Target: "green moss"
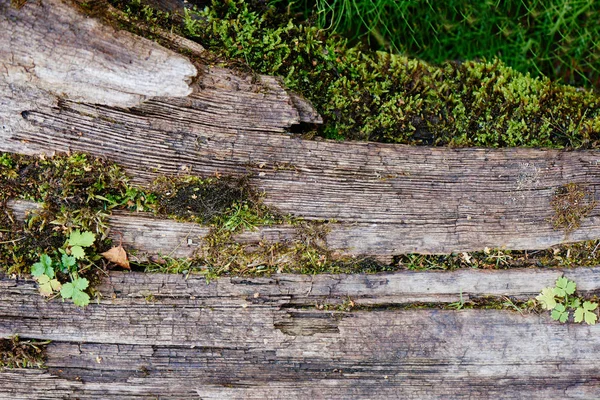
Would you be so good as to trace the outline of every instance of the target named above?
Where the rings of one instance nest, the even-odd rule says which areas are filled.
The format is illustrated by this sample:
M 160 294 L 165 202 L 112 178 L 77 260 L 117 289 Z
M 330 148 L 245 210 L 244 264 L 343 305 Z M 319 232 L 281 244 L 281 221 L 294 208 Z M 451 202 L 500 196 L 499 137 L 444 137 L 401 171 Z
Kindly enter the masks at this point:
M 551 201 L 551 205 L 554 209 L 555 213 L 551 220 L 555 229 L 564 230 L 567 234 L 579 228 L 582 220 L 594 209 L 597 204 L 593 192 L 581 185 L 574 183 L 570 183 L 557 189 L 556 193 Z
M 233 231 L 241 229 L 250 229 L 259 225 L 268 225 L 284 222 L 284 217 L 277 214 L 277 212 L 263 205 L 257 192 L 251 188 L 246 177 L 239 178 L 224 176 L 217 176 L 204 178 L 192 176 L 185 176 L 181 177 L 159 177 L 153 182 L 151 189 L 155 194 L 157 200 L 156 213 L 180 220 L 223 226 L 226 230 Z
M 46 354 L 46 348 L 50 341 L 42 341 L 33 339 L 29 340 L 23 340 L 16 335 L 11 337 L 0 340 L 0 372 L 6 369 L 29 368 L 45 368 Z
M 598 146 L 600 127 L 600 102 L 598 96 L 590 92 L 553 83 L 545 78 L 536 78 L 517 72 L 496 60 L 491 62 L 449 62 L 437 65 L 394 54 L 367 51 L 358 47 L 352 47 L 343 39 L 309 25 L 295 24 L 289 16 L 278 14 L 271 8 L 237 0 L 225 2 L 216 1 L 204 10 L 189 13 L 197 18 L 189 36 L 219 55 L 233 67 L 243 63 L 255 72 L 282 76 L 288 87 L 301 93 L 314 104 L 326 121 L 317 133 L 329 138 L 391 142 L 395 143 L 493 147 L 528 146 L 583 148 Z

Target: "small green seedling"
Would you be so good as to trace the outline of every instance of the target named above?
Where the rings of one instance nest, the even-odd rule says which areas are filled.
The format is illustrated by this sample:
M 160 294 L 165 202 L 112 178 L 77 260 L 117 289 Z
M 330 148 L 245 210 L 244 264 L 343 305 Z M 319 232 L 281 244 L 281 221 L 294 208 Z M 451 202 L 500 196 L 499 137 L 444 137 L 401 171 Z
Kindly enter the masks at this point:
M 585 321 L 589 325 L 594 325 L 597 320 L 597 315 L 593 311 L 597 309 L 598 304 L 594 302 L 588 301 L 584 302 L 582 307 L 577 308 L 575 311 L 575 316 L 574 321 L 578 323 Z
M 88 288 L 89 282 L 86 278 L 81 278 L 77 277 L 72 280 L 72 282 L 65 283 L 60 291 L 60 293 L 63 299 L 71 298 L 76 306 L 84 307 L 89 304 L 90 298 L 88 294 L 83 291 Z
M 89 281 L 85 278 L 79 277 L 78 260 L 83 260 L 87 257 L 84 248 L 92 246 L 95 240 L 95 235 L 91 232 L 75 230 L 70 235 L 65 244 L 64 248 L 58 249 L 61 254 L 60 259 L 53 260 L 49 255 L 45 254 L 40 255 L 40 261 L 32 265 L 31 272 L 40 287 L 38 287 L 40 294 L 48 297 L 59 294 L 64 299 L 72 299 L 73 303 L 78 306 L 83 307 L 89 304 L 90 300 L 89 296 L 85 291 L 89 285 Z M 56 274 L 57 270 L 70 278 L 70 282 L 62 283 L 57 279 Z
M 597 320 L 597 315 L 595 311 L 599 305 L 596 302 L 586 301 L 578 297 L 574 297 L 576 286 L 575 282 L 563 277 L 558 278 L 554 287 L 548 287 L 543 289 L 536 299 L 543 308 L 551 311 L 551 318 L 562 323 L 566 323 L 569 319 L 572 310 L 574 313 L 574 317 L 573 322 L 578 323 L 584 322 L 590 325 L 594 325 Z
M 71 234 L 67 242 L 69 251 L 71 255 L 77 259 L 82 259 L 86 256 L 83 247 L 89 247 L 94 243 L 95 239 L 95 235 L 90 232 L 81 232 L 78 230 L 74 230 Z

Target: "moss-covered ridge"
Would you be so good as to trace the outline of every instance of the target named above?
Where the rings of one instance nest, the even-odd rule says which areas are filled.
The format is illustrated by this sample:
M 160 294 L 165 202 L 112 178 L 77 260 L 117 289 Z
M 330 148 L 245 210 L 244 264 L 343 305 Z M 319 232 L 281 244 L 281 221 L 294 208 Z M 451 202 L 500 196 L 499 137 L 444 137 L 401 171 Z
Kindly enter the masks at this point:
M 498 147 L 516 146 L 570 148 L 598 148 L 600 129 L 600 99 L 592 92 L 554 83 L 545 78 L 533 78 L 513 70 L 497 60 L 489 62 L 451 62 L 435 65 L 401 55 L 368 51 L 348 45 L 346 40 L 312 26 L 294 23 L 290 17 L 280 15 L 260 2 L 227 1 L 216 1 L 202 11 L 186 13 L 183 32 L 217 54 L 232 65 L 246 64 L 256 73 L 282 76 L 289 88 L 300 92 L 313 103 L 324 118 L 325 124 L 318 128 L 318 133 L 329 138 L 378 141 L 411 144 Z

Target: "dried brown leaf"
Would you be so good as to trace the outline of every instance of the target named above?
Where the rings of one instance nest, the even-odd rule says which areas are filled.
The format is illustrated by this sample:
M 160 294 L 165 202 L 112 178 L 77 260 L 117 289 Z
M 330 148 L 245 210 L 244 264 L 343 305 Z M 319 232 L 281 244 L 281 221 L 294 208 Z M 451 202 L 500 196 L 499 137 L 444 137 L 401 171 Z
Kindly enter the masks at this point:
M 114 247 L 107 251 L 100 254 L 108 260 L 126 269 L 130 269 L 129 261 L 126 253 L 123 247 L 120 245 Z

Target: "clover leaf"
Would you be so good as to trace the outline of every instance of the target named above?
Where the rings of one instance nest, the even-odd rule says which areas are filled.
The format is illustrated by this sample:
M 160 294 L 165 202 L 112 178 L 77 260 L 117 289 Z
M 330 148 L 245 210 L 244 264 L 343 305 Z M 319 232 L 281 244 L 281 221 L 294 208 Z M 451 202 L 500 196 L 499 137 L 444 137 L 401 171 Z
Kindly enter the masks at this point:
M 568 279 L 564 277 L 561 277 L 557 279 L 555 287 L 555 294 L 560 297 L 564 297 L 567 295 L 571 295 L 575 292 L 576 286 L 575 282 Z
M 52 279 L 47 275 L 43 274 L 37 277 L 36 277 L 39 287 L 39 293 L 45 296 L 50 296 L 56 291 L 60 290 L 61 286 L 60 282 L 56 279 Z
M 541 294 L 539 294 L 536 298 L 541 304 L 544 309 L 550 310 L 554 309 L 557 303 L 556 304 L 555 295 L 555 288 L 553 288 L 547 287 L 542 290 Z
M 567 311 L 565 306 L 562 304 L 556 304 L 555 308 L 552 311 L 551 315 L 552 319 L 559 321 L 562 323 L 566 322 L 569 316 L 569 312 Z
M 584 302 L 582 307 L 577 308 L 575 311 L 575 317 L 574 322 L 581 322 L 585 321 L 589 325 L 594 325 L 597 320 L 597 315 L 593 311 L 597 308 L 598 304 L 594 302 L 588 301 Z
M 95 239 L 95 235 L 91 232 L 88 231 L 80 232 L 80 230 L 75 230 L 71 232 L 68 241 L 68 245 L 72 247 L 73 246 L 89 247 L 94 243 Z
M 76 258 L 72 256 L 68 256 L 67 254 L 62 254 L 61 261 L 62 271 L 65 273 L 69 271 L 73 271 L 73 268 L 70 268 L 76 265 Z
M 52 259 L 46 254 L 42 254 L 40 257 L 40 261 L 32 265 L 31 272 L 34 277 L 38 277 L 42 275 L 46 275 L 50 278 L 54 278 L 55 274 L 54 275 L 54 270 L 52 266 Z
M 63 285 L 61 291 L 60 291 L 62 298 L 66 299 L 71 298 L 76 306 L 84 307 L 89 304 L 90 298 L 88 294 L 83 291 L 89 286 L 89 281 L 85 278 L 76 278 L 71 281 Z

